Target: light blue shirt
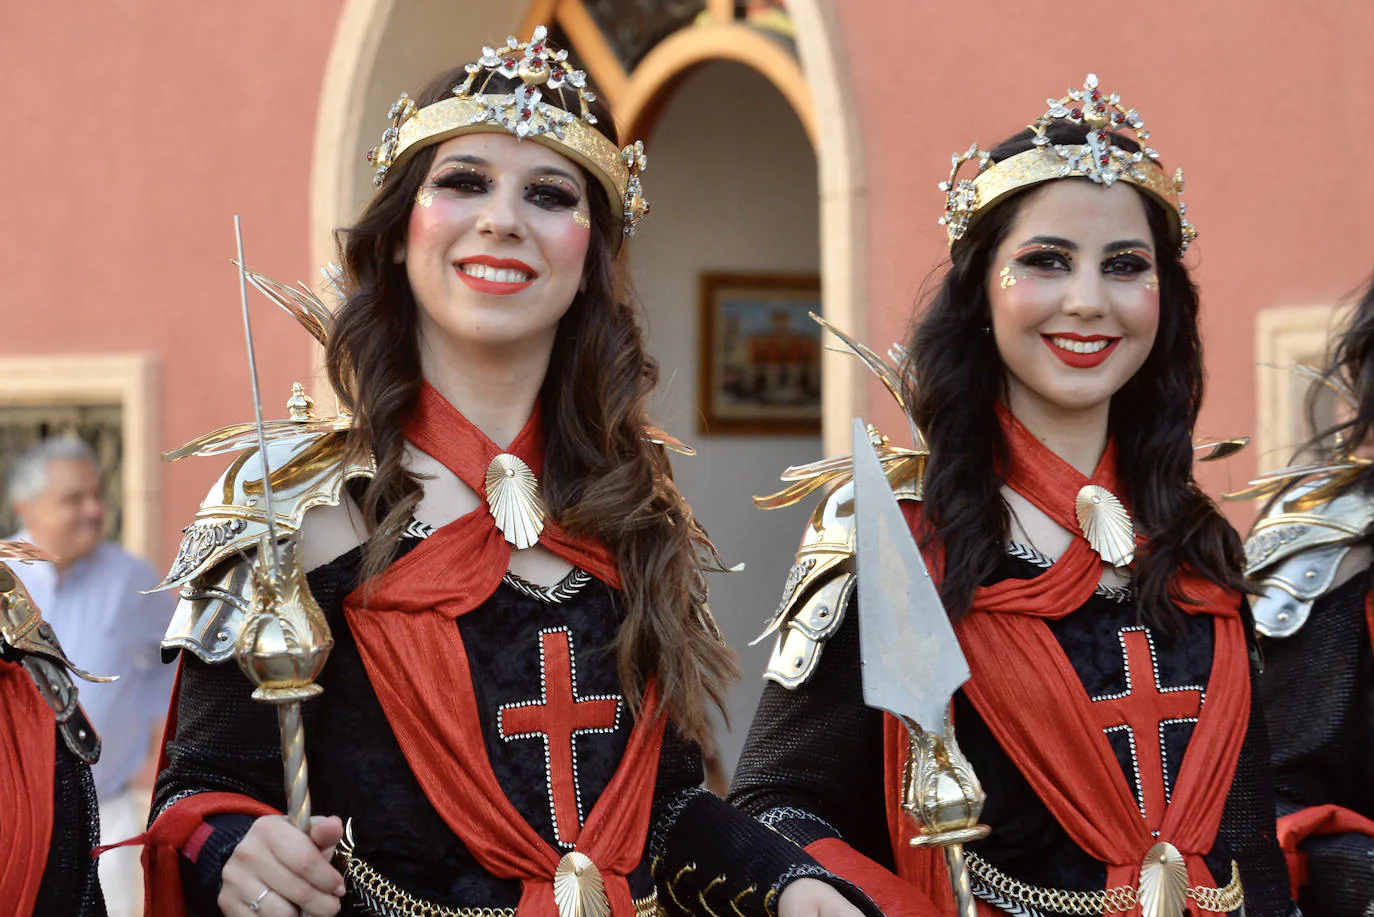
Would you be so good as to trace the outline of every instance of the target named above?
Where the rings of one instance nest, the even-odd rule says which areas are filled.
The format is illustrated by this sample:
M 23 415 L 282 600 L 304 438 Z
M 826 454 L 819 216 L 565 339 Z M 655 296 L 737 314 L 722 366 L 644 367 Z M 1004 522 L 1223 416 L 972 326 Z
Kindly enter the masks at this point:
M 164 593 L 144 596 L 138 592 L 161 581 L 150 565 L 107 541 L 59 575 L 55 567 L 49 563 L 10 564 L 53 629 L 67 655 L 75 665 L 92 674 L 121 676 L 115 683 L 92 683 L 74 678 L 81 704 L 102 740 L 101 756 L 93 770 L 98 795 L 106 800 L 122 792 L 144 762 L 166 715 L 175 667 L 161 664 L 159 645 L 174 608 L 175 596 Z M 15 540 L 29 540 L 24 531 Z

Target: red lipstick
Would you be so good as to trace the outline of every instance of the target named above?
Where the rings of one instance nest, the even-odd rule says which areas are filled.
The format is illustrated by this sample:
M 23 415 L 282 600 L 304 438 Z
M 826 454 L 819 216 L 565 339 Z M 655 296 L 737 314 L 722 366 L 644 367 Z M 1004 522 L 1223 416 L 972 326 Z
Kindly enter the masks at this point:
M 525 263 L 516 259 L 498 258 L 486 255 L 467 256 L 454 264 L 454 269 L 458 277 L 473 290 L 492 295 L 510 295 L 521 291 L 530 286 L 538 275 L 534 269 Z M 479 264 L 495 269 L 514 270 L 522 272 L 529 276 L 528 280 L 517 282 L 502 282 L 469 275 L 461 269 L 467 264 Z
M 1097 367 L 1107 360 L 1120 342 L 1121 338 L 1102 335 L 1082 335 L 1073 333 L 1041 334 L 1043 341 L 1053 354 L 1070 367 L 1085 369 Z M 1080 342 L 1108 341 L 1107 345 L 1100 350 L 1089 353 L 1078 353 L 1064 349 L 1053 344 L 1053 338 L 1060 338 Z

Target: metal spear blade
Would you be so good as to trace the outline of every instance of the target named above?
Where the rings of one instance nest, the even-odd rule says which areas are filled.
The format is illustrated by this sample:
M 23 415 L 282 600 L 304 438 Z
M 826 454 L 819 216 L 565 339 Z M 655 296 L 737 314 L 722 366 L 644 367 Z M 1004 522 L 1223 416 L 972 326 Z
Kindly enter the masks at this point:
M 866 704 L 919 724 L 919 728 L 941 732 L 951 695 L 969 679 L 971 673 L 923 558 L 914 541 L 873 448 L 862 419 L 855 418 L 853 436 L 853 466 L 856 510 L 859 611 L 863 693 Z

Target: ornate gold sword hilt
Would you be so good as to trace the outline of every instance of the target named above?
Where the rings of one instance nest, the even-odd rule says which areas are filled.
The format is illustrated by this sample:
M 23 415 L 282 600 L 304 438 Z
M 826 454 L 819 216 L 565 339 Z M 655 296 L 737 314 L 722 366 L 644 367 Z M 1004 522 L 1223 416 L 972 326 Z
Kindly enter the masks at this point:
M 300 560 L 297 539 L 288 539 L 281 545 L 279 566 L 273 565 L 271 549 L 265 537 L 252 568 L 250 606 L 235 647 L 235 659 L 255 687 L 253 699 L 277 705 L 281 735 L 288 817 L 299 829 L 308 833 L 311 814 L 303 728 L 300 703 L 321 693 L 323 689 L 315 682 L 334 643 L 325 617 L 310 591 Z
M 903 775 L 903 808 L 919 825 L 920 833 L 910 840 L 912 847 L 942 847 L 949 870 L 951 884 L 960 917 L 975 917 L 976 911 L 962 844 L 986 837 L 991 828 L 978 822 L 986 796 L 973 769 L 961 752 L 955 739 L 952 722 L 947 713 L 943 731 L 926 731 L 913 721 L 906 720 L 909 738 L 908 756 Z

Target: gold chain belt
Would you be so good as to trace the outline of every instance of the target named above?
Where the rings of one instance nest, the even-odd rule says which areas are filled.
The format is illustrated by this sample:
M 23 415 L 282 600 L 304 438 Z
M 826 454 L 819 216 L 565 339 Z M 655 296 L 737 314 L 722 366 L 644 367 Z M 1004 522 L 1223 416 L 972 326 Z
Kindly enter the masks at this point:
M 1139 898 L 1137 888 L 1122 886 L 1094 892 L 1072 891 L 1034 886 L 1007 875 L 975 853 L 967 851 L 966 862 L 971 876 L 990 890 L 1035 910 L 1084 917 L 1128 911 L 1137 905 Z M 1231 879 L 1224 888 L 1195 886 L 1188 888 L 1185 894 L 1205 910 L 1217 913 L 1228 913 L 1240 907 L 1245 899 L 1237 864 L 1232 860 Z
M 350 836 L 341 843 L 339 848 L 344 867 L 345 880 L 363 904 L 382 917 L 516 917 L 516 907 L 452 907 L 425 900 L 405 891 L 383 876 L 368 862 L 355 855 Z M 633 901 L 636 917 L 664 917 L 655 890 L 647 896 Z

